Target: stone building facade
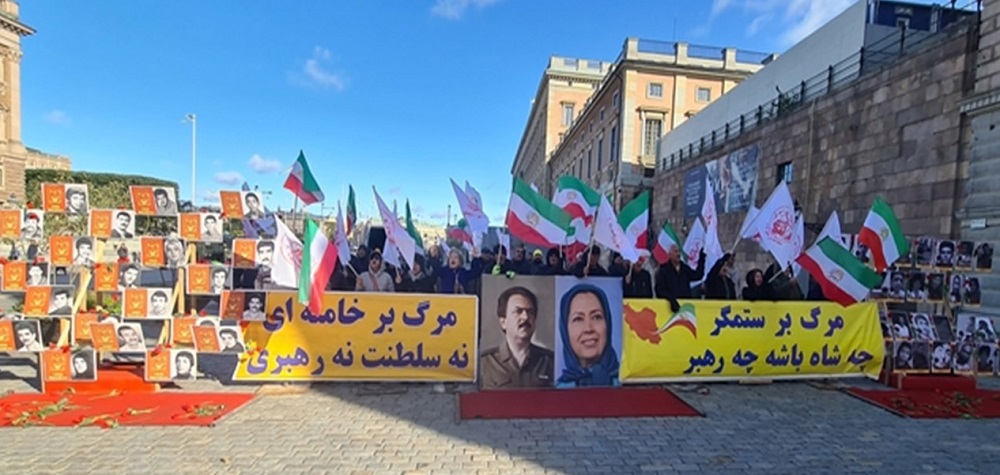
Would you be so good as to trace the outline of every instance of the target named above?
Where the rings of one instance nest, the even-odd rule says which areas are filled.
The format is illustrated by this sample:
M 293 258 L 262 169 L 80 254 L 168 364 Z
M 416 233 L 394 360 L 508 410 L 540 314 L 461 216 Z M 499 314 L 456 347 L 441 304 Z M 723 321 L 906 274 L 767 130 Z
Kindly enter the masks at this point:
M 816 99 L 804 103 L 711 151 L 658 172 L 654 187 L 652 227 L 657 230 L 668 219 L 677 230 L 686 230 L 691 221 L 684 222 L 683 189 L 685 173 L 694 168 L 755 143 L 760 149 L 755 204 L 760 207 L 780 180 L 785 178 L 807 224 L 806 241 L 809 245 L 832 211 L 838 211 L 844 233 L 858 233 L 876 195 L 891 203 L 907 235 L 928 235 L 958 238 L 962 231 L 955 213 L 966 205 L 971 133 L 958 109 L 962 99 L 973 91 L 978 28 L 973 18 L 942 33 L 923 48 Z M 725 249 L 734 242 L 746 213 L 721 214 L 718 233 Z M 737 248 L 737 262 L 765 264 L 769 259 L 754 243 L 744 241 Z

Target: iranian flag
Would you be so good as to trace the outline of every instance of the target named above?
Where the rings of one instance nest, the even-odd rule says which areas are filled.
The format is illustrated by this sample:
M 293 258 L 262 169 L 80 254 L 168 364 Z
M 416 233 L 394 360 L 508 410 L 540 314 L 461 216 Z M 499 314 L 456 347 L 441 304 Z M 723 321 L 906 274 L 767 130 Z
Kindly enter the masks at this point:
M 600 203 L 601 195 L 576 177 L 565 175 L 559 178 L 557 185 L 557 190 L 552 202 L 567 213 L 571 219 L 571 229 L 568 242 L 558 244 L 566 244 L 581 243 L 585 245 L 589 243 L 591 227 L 596 211 Z
M 861 243 L 868 247 L 871 252 L 876 270 L 882 272 L 898 260 L 900 256 L 909 253 L 909 244 L 890 206 L 878 196 L 874 202 L 861 230 L 858 239 Z
M 871 289 L 880 285 L 882 280 L 879 275 L 866 266 L 844 247 L 830 237 L 825 237 L 798 257 L 795 261 L 810 273 L 821 287 L 826 298 L 836 302 L 843 306 L 848 306 L 865 299 Z
M 545 247 L 555 247 L 565 243 L 571 228 L 569 215 L 564 211 L 531 189 L 524 181 L 515 177 L 514 184 L 508 207 L 506 218 L 506 224 L 511 234 L 525 242 L 533 245 Z
M 633 246 L 637 249 L 648 249 L 648 228 L 650 201 L 650 192 L 647 190 L 623 207 L 618 216 L 619 223 L 627 236 L 632 240 Z
M 405 220 L 407 233 L 413 238 L 416 246 L 416 253 L 420 255 L 424 255 L 424 246 L 422 238 L 413 221 L 412 218 L 410 206 L 408 198 L 405 204 Z
M 290 191 L 306 205 L 312 204 L 323 201 L 325 197 L 313 175 L 309 167 L 303 152 L 301 151 L 290 173 L 283 186 Z
M 669 222 L 665 222 L 658 235 L 657 242 L 653 250 L 653 255 L 657 262 L 664 264 L 669 261 L 669 251 L 672 246 L 675 246 L 679 249 L 681 249 L 682 244 Z
M 335 269 L 338 258 L 338 248 L 332 245 L 317 223 L 309 217 L 305 221 L 305 242 L 303 248 L 303 258 L 298 290 L 300 303 L 307 304 L 310 311 L 315 315 L 320 314 L 323 309 L 322 300 L 324 291 L 331 276 Z
M 355 200 L 355 194 L 353 186 L 349 185 L 349 190 L 346 207 L 347 209 L 345 234 L 350 234 L 354 229 L 357 219 L 357 210 Z
M 448 229 L 446 236 L 461 243 L 464 248 L 471 250 L 473 246 L 473 237 L 468 228 L 467 222 L 463 219 L 459 219 L 455 226 Z
M 616 217 L 607 197 L 602 196 L 600 205 L 595 220 L 593 238 L 594 242 L 601 244 L 609 249 L 620 253 L 625 260 L 632 262 L 638 262 L 639 258 L 639 254 L 634 245 L 634 240 L 626 234 Z

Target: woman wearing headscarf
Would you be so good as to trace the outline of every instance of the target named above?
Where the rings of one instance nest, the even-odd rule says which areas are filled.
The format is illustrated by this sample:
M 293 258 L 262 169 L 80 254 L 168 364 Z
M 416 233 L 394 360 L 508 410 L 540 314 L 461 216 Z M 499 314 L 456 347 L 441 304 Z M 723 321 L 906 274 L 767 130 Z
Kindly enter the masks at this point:
M 434 293 L 437 278 L 435 276 L 429 275 L 425 272 L 424 260 L 423 256 L 417 255 L 414 258 L 414 264 L 410 269 L 407 276 L 398 286 L 399 291 L 410 293 Z
M 766 285 L 763 272 L 759 268 L 754 268 L 747 273 L 746 278 L 746 286 L 743 288 L 742 295 L 743 300 L 752 301 L 770 301 L 774 300 L 770 286 Z
M 715 263 L 707 275 L 705 281 L 705 294 L 707 299 L 724 300 L 732 300 L 737 299 L 736 288 L 731 276 L 733 269 L 733 257 L 731 253 L 727 253 Z
M 395 292 L 394 280 L 384 269 L 381 252 L 373 251 L 368 261 L 368 269 L 357 277 L 356 291 L 377 292 Z
M 595 386 L 619 386 L 619 361 L 613 345 L 613 331 L 611 320 L 610 306 L 603 290 L 590 284 L 582 284 L 574 287 L 562 297 L 559 316 L 559 330 L 562 347 L 562 371 L 557 380 L 556 387 L 563 388 Z

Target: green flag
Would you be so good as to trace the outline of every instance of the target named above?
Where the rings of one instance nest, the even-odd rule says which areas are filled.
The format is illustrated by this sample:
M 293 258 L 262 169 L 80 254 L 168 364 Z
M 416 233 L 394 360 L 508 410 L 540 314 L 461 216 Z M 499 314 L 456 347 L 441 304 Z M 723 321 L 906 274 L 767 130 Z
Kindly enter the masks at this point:
M 411 211 L 408 198 L 405 205 L 405 214 L 406 228 L 408 233 L 414 240 L 416 244 L 417 249 L 422 250 L 424 249 L 422 239 L 412 220 Z
M 352 232 L 357 221 L 357 213 L 355 201 L 355 193 L 353 189 L 353 186 L 349 185 L 349 194 L 346 207 L 346 234 L 348 235 Z

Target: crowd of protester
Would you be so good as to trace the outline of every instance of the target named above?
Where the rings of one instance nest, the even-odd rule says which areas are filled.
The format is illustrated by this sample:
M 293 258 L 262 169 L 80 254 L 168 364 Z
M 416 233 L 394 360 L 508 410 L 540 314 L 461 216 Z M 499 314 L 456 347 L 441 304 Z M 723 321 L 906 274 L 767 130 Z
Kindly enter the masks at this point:
M 734 256 L 727 253 L 705 272 L 705 256 L 703 252 L 695 268 L 690 267 L 677 247 L 671 248 L 669 261 L 658 266 L 645 252 L 639 262 L 629 262 L 613 251 L 602 260 L 601 249 L 594 245 L 569 263 L 559 248 L 529 251 L 523 246 L 516 246 L 509 258 L 506 247 L 495 246 L 491 249 L 474 250 L 467 255 L 462 249 L 454 248 L 445 253 L 440 246 L 430 246 L 424 255 L 416 255 L 412 267 L 403 262 L 398 268 L 386 262 L 378 249 L 370 250 L 362 244 L 350 258 L 350 268 L 339 264 L 326 287 L 332 291 L 398 292 L 479 294 L 482 275 L 503 275 L 511 278 L 520 275 L 555 276 L 564 275 L 621 277 L 624 298 L 667 298 L 676 307 L 676 299 L 703 298 L 725 300 L 802 300 L 806 298 L 790 269 L 781 270 L 775 263 L 765 270 L 755 268 L 747 272 L 742 290 L 736 281 Z M 810 300 L 825 300 L 817 285 L 810 281 L 808 296 Z

